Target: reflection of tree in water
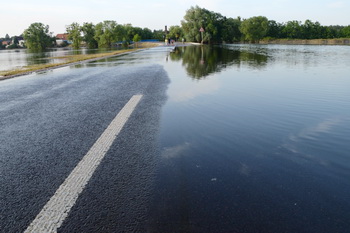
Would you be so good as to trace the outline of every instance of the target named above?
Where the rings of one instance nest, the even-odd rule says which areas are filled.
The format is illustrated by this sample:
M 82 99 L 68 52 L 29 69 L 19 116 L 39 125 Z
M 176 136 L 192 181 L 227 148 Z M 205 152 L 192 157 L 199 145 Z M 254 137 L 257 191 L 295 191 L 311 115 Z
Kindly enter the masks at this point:
M 56 59 L 54 59 L 54 57 L 59 56 L 64 56 L 64 54 L 60 55 L 57 54 L 57 52 L 61 51 L 72 51 L 68 49 L 46 49 L 48 50 L 40 51 L 41 52 L 28 50 L 26 51 L 27 55 L 26 58 L 28 66 L 29 65 L 37 65 L 42 64 L 55 63 L 62 62 L 62 60 Z
M 26 55 L 27 64 L 29 65 L 44 64 L 49 63 L 49 60 L 47 59 L 45 59 L 49 57 L 49 55 L 45 52 L 37 52 L 27 51 L 27 57 Z
M 188 46 L 186 47 L 177 47 L 174 52 L 170 54 L 170 59 L 173 61 L 178 61 L 182 60 L 182 63 L 185 68 L 190 76 L 195 79 L 201 79 L 213 73 L 219 72 L 227 67 L 235 65 L 238 67 L 243 64 L 246 64 L 253 67 L 258 68 L 262 66 L 266 65 L 267 60 L 267 56 L 265 55 L 236 50 L 226 49 L 221 47 L 199 46 Z
M 80 49 L 76 50 L 69 48 L 51 48 L 40 52 L 36 51 L 26 50 L 26 53 L 25 58 L 27 62 L 27 65 L 34 65 L 52 63 L 58 63 L 66 61 L 63 57 L 69 56 L 72 55 L 76 55 L 93 54 L 104 53 L 119 50 L 122 48 L 98 49 Z

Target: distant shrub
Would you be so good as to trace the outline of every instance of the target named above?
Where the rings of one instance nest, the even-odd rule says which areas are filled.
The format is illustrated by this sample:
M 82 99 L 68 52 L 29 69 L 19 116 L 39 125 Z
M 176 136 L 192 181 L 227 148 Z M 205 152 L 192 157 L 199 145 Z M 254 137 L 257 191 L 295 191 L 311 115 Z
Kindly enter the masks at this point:
M 7 49 L 15 49 L 19 48 L 17 44 L 12 44 L 8 46 Z

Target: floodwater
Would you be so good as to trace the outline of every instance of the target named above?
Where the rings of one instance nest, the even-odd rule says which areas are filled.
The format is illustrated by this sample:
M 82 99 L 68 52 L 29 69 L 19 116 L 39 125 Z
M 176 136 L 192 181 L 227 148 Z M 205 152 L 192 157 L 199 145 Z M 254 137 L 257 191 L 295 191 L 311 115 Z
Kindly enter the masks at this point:
M 147 215 L 143 219 L 149 232 L 319 232 L 349 232 L 350 224 L 350 46 L 240 45 L 227 45 L 222 47 L 195 46 L 179 47 L 172 51 L 170 47 L 159 47 L 127 55 L 74 66 L 71 69 L 127 66 L 134 67 L 152 63 L 163 65 L 171 81 L 167 91 L 167 101 L 162 108 L 158 139 L 159 149 L 159 159 Z
M 156 48 L 138 53 L 97 62 L 80 65 L 75 67 L 94 67 L 127 65 L 134 66 L 152 63 L 162 64 L 171 81 L 167 91 L 168 99 L 162 110 L 159 138 L 160 154 L 153 194 L 146 222 L 149 232 L 331 232 L 349 232 L 350 222 L 350 46 L 227 45 L 222 47 L 193 46 L 179 47 L 170 53 L 170 47 Z
M 15 69 L 30 65 L 58 63 L 66 61 L 67 60 L 63 58 L 57 59 L 57 57 L 62 57 L 70 55 L 89 54 L 104 53 L 102 52 L 110 51 L 110 49 L 83 49 L 75 50 L 71 48 L 55 48 L 53 49 L 49 49 L 42 52 L 32 52 L 26 49 L 18 49 L 0 50 L 0 71 Z M 114 48 L 111 50 L 115 50 L 119 48 Z
M 349 232 L 350 224 L 350 47 L 342 46 L 228 45 L 224 47 L 179 47 L 162 60 L 171 80 L 168 91 L 168 100 L 163 110 L 160 136 L 161 154 L 149 223 L 151 232 Z

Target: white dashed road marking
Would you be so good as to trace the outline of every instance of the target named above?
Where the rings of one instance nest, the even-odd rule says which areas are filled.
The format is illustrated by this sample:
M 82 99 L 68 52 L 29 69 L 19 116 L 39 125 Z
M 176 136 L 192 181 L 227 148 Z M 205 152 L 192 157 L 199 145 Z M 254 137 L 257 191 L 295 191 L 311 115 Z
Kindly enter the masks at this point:
M 141 99 L 143 95 L 134 95 L 117 115 L 107 128 L 87 153 L 61 185 L 26 230 L 25 232 L 32 232 L 39 233 L 43 232 L 47 233 L 56 232 L 70 212 L 70 210 L 74 205 L 80 193 L 81 193 L 96 169 L 99 165 L 115 139 L 120 132 L 134 110 Z

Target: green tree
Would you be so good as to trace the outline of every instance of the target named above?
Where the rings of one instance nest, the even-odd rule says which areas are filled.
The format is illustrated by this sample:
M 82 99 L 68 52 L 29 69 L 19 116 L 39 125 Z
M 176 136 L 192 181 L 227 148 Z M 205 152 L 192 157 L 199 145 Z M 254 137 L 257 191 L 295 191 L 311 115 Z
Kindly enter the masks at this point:
M 335 36 L 332 38 L 339 38 L 344 37 L 343 32 L 343 28 L 345 27 L 337 25 L 335 25 L 327 27 L 330 28 L 331 33 Z
M 18 48 L 18 45 L 13 43 L 13 44 L 10 45 L 6 48 L 9 49 L 14 49 Z
M 117 24 L 115 32 L 116 33 L 116 37 L 117 41 L 123 41 L 124 39 L 125 37 L 126 39 L 126 32 L 124 27 L 122 26 L 124 25 L 121 25 Z
M 241 18 L 239 17 L 235 18 L 237 19 L 229 18 L 225 19 L 223 25 L 222 35 L 221 36 L 223 41 L 228 42 L 226 43 L 236 42 L 241 40 L 242 34 L 239 29 L 241 24 Z
M 209 11 L 209 10 L 197 6 L 195 7 L 191 7 L 186 13 L 181 23 L 187 41 L 201 42 L 212 43 L 217 43 L 221 42 L 222 38 L 222 26 L 224 22 L 225 18 L 221 14 Z M 204 28 L 203 39 L 199 28 Z
M 135 34 L 133 38 L 134 43 L 135 42 L 137 42 L 141 41 L 141 36 L 137 34 Z
M 329 39 L 330 38 L 335 38 L 335 34 L 333 30 L 332 31 L 331 27 L 323 26 L 322 28 L 322 32 L 323 38 Z
M 132 41 L 134 36 L 137 34 L 141 36 L 142 38 L 147 39 L 151 39 L 153 38 L 153 34 L 151 30 L 147 28 L 134 27 L 130 24 L 125 24 L 124 27 L 124 32 L 126 35 L 126 39 Z
M 143 29 L 139 27 L 132 27 L 133 29 L 133 34 L 131 38 L 132 40 L 133 38 L 136 34 L 137 34 L 141 36 L 142 38 L 143 34 Z
M 184 36 L 184 34 L 182 28 L 179 26 L 171 26 L 169 29 L 169 34 L 168 34 L 170 38 L 172 38 L 176 39 L 177 42 L 178 40 L 178 39 Z
M 49 30 L 49 26 L 41 23 L 33 23 L 24 31 L 23 36 L 26 42 L 26 44 L 27 48 L 33 50 L 37 51 L 41 51 L 52 45 L 52 38 L 50 37 Z
M 87 23 L 85 22 L 81 28 L 81 30 L 83 34 L 83 42 L 84 40 L 86 44 L 89 49 L 93 49 L 98 47 L 98 44 L 95 38 L 95 25 L 92 23 Z
M 284 27 L 284 25 L 275 21 L 276 20 L 269 20 L 268 23 L 268 28 L 267 32 L 266 37 L 277 38 L 283 38 L 284 36 L 282 32 Z
M 112 47 L 113 43 L 117 42 L 118 40 L 122 41 L 126 34 L 123 26 L 116 23 L 116 21 L 104 21 L 104 22 L 97 24 L 95 28 L 95 35 L 94 37 L 97 42 L 99 47 L 106 47 L 104 48 Z
M 125 38 L 124 40 L 132 41 L 135 35 L 137 34 L 141 35 L 142 31 L 142 29 L 138 27 L 134 27 L 130 24 L 125 24 L 124 27 Z
M 208 39 L 206 40 L 210 43 L 220 43 L 222 42 L 223 26 L 225 22 L 226 18 L 227 17 L 223 17 L 220 13 L 210 12 L 209 11 L 208 18 L 208 23 L 205 34 L 204 39 Z
M 13 39 L 13 44 L 18 45 L 19 43 L 17 36 L 16 35 Z
M 301 39 L 315 39 L 322 38 L 322 28 L 319 22 L 315 22 L 315 23 L 310 20 L 306 20 L 301 26 L 301 31 L 302 31 L 299 37 Z
M 141 36 L 137 34 L 135 34 L 133 38 L 134 44 L 135 42 L 136 47 L 138 47 L 138 42 L 141 41 Z
M 144 39 L 153 39 L 153 35 L 152 31 L 148 28 L 143 28 L 142 31 L 143 32 L 139 35 Z
M 198 7 L 197 5 L 196 7 L 192 7 L 188 10 L 187 10 L 183 20 L 181 22 L 187 41 L 200 42 L 201 40 L 201 35 L 199 31 L 200 28 L 206 26 L 204 25 L 205 23 L 204 14 L 207 10 Z
M 75 49 L 79 49 L 82 39 L 81 32 L 81 28 L 79 24 L 75 22 L 70 25 L 66 27 L 66 30 L 68 34 L 68 39 L 72 41 L 73 43 L 73 48 Z
M 350 24 L 349 26 L 342 28 L 341 33 L 343 38 L 344 37 L 350 38 Z
M 165 35 L 164 31 L 160 29 L 161 30 L 153 30 L 153 31 L 152 35 L 153 33 L 152 39 L 156 39 L 160 41 L 163 41 L 164 39 L 164 35 Z
M 6 41 L 7 40 L 11 39 L 10 38 L 10 37 L 7 33 L 5 36 Z
M 293 20 L 295 21 L 288 21 L 285 26 L 283 30 L 283 32 L 287 38 L 294 39 L 301 39 L 302 37 L 302 26 L 300 21 L 299 21 Z
M 240 29 L 246 40 L 250 41 L 251 42 L 256 42 L 264 38 L 267 33 L 268 29 L 268 20 L 266 17 L 262 16 L 255 16 L 257 17 L 252 17 L 243 21 L 241 25 Z

